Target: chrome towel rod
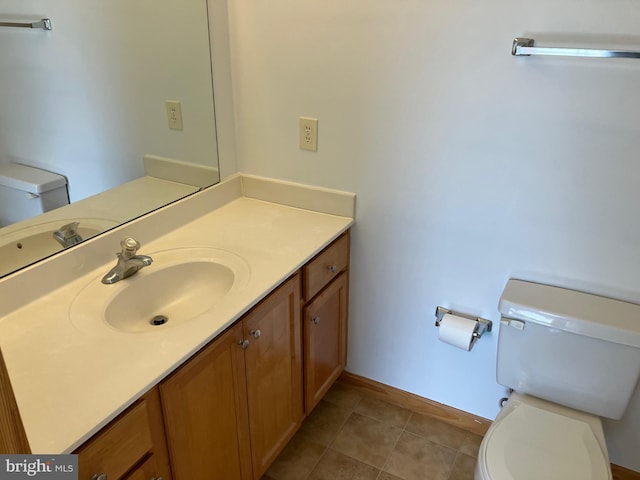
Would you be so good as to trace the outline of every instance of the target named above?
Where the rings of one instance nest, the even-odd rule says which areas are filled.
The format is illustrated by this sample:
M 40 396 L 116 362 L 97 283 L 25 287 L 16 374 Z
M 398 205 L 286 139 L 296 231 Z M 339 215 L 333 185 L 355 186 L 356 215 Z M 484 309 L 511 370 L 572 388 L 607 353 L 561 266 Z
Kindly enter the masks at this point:
M 9 27 L 28 28 L 35 29 L 52 30 L 52 24 L 50 18 L 45 18 L 38 21 L 32 22 L 8 22 L 0 21 L 0 27 Z
M 594 57 L 601 58 L 608 58 L 612 57 L 621 58 L 640 58 L 640 51 L 616 50 L 596 49 L 574 48 L 550 47 L 534 47 L 534 39 L 528 38 L 515 38 L 512 47 L 512 55 L 517 56 L 545 55 L 556 56 Z

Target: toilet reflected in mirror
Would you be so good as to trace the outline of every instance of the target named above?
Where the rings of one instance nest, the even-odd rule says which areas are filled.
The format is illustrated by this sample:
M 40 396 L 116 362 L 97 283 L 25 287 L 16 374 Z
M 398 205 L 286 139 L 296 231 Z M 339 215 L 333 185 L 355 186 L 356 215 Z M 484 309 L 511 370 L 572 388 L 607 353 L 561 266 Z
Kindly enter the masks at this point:
M 12 224 L 69 204 L 69 198 L 67 188 L 67 181 L 65 177 L 48 171 L 24 165 L 13 163 L 0 164 L 0 227 L 8 226 Z

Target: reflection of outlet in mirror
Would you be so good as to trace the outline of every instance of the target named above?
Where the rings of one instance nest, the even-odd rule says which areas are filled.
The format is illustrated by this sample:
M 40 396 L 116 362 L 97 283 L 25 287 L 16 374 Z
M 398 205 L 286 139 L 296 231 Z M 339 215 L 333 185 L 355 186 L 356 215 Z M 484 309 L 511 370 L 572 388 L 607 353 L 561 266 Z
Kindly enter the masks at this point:
M 313 151 L 317 151 L 317 139 L 318 119 L 307 117 L 299 117 L 299 127 L 300 131 L 299 136 L 299 140 L 300 148 L 303 149 Z
M 179 101 L 165 101 L 167 115 L 168 127 L 173 130 L 183 130 L 183 123 L 181 109 L 181 105 Z

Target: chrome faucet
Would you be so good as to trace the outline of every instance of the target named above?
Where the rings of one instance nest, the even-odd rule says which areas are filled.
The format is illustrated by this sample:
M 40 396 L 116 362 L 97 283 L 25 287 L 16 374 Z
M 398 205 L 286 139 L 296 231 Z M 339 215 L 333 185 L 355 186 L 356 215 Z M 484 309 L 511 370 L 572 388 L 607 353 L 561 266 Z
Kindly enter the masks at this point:
M 135 254 L 141 245 L 138 241 L 131 237 L 127 237 L 120 242 L 122 248 L 121 252 L 117 254 L 118 259 L 116 266 L 109 271 L 102 279 L 102 283 L 107 284 L 112 284 L 124 279 L 134 274 L 142 268 L 151 264 L 153 260 L 148 256 Z
M 53 238 L 65 249 L 70 247 L 79 243 L 83 240 L 78 231 L 79 222 L 72 222 L 64 225 L 57 230 L 53 232 Z

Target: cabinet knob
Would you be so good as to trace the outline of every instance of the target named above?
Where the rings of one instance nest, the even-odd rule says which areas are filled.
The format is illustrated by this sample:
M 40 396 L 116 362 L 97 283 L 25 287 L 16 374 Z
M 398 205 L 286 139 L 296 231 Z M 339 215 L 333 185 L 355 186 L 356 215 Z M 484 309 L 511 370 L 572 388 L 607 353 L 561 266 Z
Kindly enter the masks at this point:
M 318 316 L 314 316 L 316 317 L 312 317 L 311 320 L 315 325 L 318 325 L 320 322 L 320 317 Z
M 336 273 L 338 269 L 337 266 L 338 265 L 332 264 L 334 265 L 330 265 L 328 268 L 332 273 Z
M 261 334 L 261 331 L 258 329 L 254 330 L 252 330 L 250 331 L 250 335 L 251 335 L 256 339 L 260 338 Z
M 248 339 L 243 339 L 245 340 L 240 340 L 238 341 L 238 345 L 240 345 L 243 350 L 247 349 L 249 347 L 249 343 L 250 343 Z M 104 479 L 95 479 L 98 480 L 106 480 L 106 478 Z M 92 480 L 94 480 L 93 478 Z
M 93 477 L 92 475 L 91 480 L 107 480 L 107 475 L 106 473 L 103 473 L 99 474 L 93 474 Z
M 153 476 L 149 479 L 152 480 L 164 480 L 164 478 L 162 477 L 157 477 Z

